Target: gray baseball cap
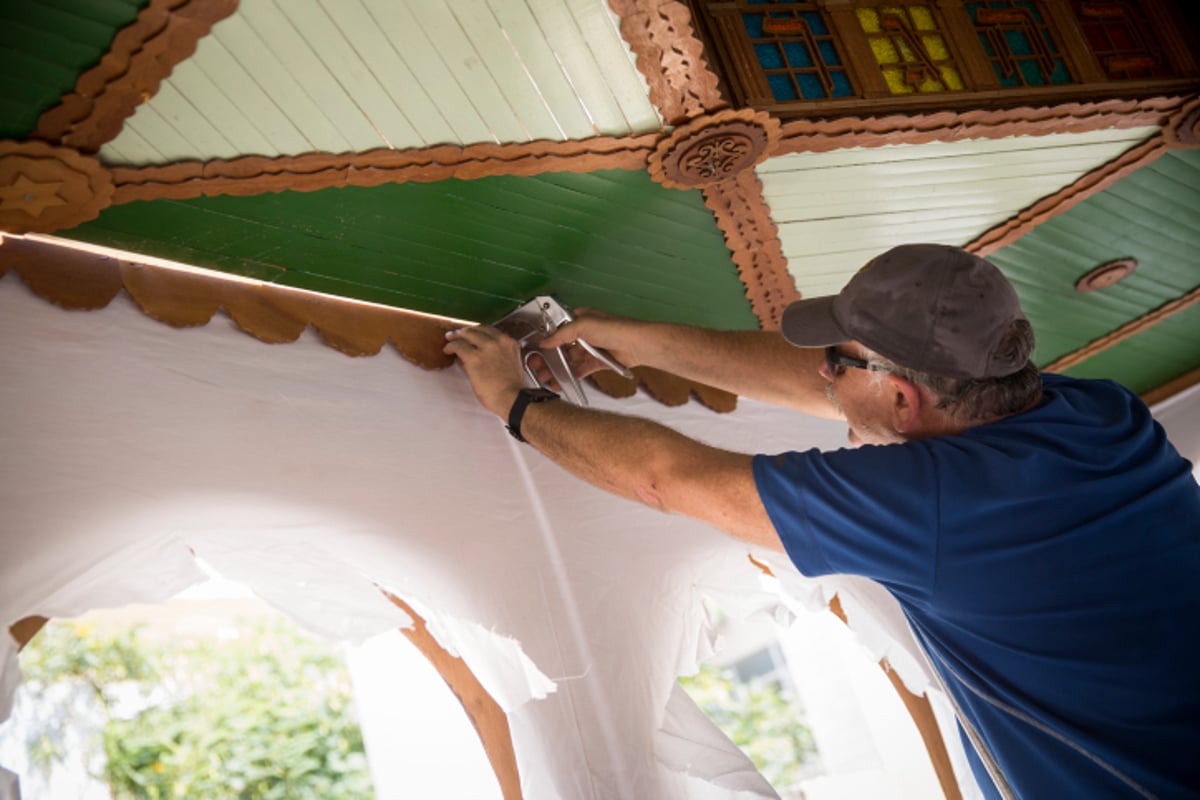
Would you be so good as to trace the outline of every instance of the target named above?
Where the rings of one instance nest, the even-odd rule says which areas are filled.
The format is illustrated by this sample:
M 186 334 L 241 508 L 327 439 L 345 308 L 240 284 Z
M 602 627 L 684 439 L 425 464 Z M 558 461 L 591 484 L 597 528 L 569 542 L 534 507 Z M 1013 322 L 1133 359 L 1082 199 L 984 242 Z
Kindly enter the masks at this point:
M 1016 292 L 1000 270 L 984 259 L 956 247 L 934 244 L 907 244 L 883 252 L 859 271 L 837 295 L 799 300 L 789 305 L 782 316 L 782 333 L 794 346 L 821 347 L 855 340 L 900 365 L 914 370 L 954 378 L 984 378 L 1011 375 L 1025 366 L 1031 353 L 1022 348 L 1002 343 L 1014 320 L 1025 320 Z

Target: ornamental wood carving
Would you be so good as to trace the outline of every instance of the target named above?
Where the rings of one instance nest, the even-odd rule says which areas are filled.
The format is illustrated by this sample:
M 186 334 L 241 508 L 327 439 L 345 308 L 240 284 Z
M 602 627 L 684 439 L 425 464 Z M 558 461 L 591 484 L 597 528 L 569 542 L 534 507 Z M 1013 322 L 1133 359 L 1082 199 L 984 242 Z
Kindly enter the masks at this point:
M 110 204 L 114 191 L 110 173 L 95 159 L 67 148 L 55 147 L 36 141 L 19 142 L 5 140 L 0 142 L 0 230 L 16 233 L 49 232 L 72 227 L 98 216 L 101 209 Z
M 1164 139 L 1169 147 L 1184 149 L 1200 147 L 1200 98 L 1193 98 L 1176 113 L 1164 130 Z
M 779 122 L 764 112 L 743 109 L 738 111 L 726 110 L 711 116 L 695 120 L 677 128 L 668 136 L 659 142 L 649 159 L 648 170 L 655 181 L 669 188 L 684 189 L 708 187 L 730 179 L 762 162 L 774 151 L 780 136 Z
M 46 111 L 39 120 L 35 138 L 70 146 L 82 152 L 93 153 L 120 133 L 125 120 L 144 102 L 156 93 L 162 80 L 169 76 L 174 67 L 194 53 L 198 41 L 210 31 L 213 24 L 234 13 L 238 0 L 151 0 L 134 22 L 120 31 L 97 66 L 80 76 L 74 91 L 64 95 L 59 105 Z

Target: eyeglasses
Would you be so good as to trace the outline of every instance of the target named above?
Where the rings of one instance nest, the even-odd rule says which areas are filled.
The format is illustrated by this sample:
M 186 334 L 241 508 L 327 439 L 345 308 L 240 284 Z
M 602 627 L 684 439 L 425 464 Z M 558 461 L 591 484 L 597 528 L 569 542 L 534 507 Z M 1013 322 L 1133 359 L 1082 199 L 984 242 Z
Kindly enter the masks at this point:
M 835 346 L 826 346 L 825 351 L 825 359 L 827 368 L 831 377 L 837 377 L 843 375 L 845 367 L 849 367 L 871 371 L 878 371 L 889 372 L 887 368 L 881 365 L 871 363 L 866 360 L 844 354 L 838 351 Z

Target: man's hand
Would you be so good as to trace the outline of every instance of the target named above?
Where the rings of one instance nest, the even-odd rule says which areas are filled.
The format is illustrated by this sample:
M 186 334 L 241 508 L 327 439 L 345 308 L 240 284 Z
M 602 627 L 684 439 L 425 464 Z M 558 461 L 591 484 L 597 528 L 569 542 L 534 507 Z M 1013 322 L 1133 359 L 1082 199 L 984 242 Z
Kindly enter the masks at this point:
M 444 352 L 457 358 L 466 373 L 477 398 L 484 407 L 502 419 L 506 419 L 519 391 L 530 385 L 521 361 L 520 348 L 515 340 L 490 326 L 478 326 L 448 332 Z
M 606 351 L 617 361 L 627 367 L 635 367 L 638 363 L 631 350 L 636 338 L 634 330 L 638 323 L 634 320 L 580 307 L 574 311 L 575 319 L 559 328 L 542 342 L 541 346 L 546 349 L 563 347 L 573 374 L 580 379 L 609 368 L 581 347 L 571 345 L 581 338 L 592 346 Z M 537 366 L 536 370 L 541 381 L 546 382 L 551 379 L 548 368 Z

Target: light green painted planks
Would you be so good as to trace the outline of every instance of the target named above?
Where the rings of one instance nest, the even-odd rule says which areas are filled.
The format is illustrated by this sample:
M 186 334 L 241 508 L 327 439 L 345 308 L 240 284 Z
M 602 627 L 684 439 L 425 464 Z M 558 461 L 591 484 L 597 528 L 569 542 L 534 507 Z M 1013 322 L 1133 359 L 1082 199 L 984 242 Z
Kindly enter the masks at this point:
M 359 151 L 383 147 L 406 149 L 449 143 L 582 139 L 598 134 L 623 135 L 661 129 L 661 124 L 646 95 L 646 88 L 603 0 L 459 0 L 431 3 L 422 0 L 242 0 L 235 15 L 215 25 L 192 57 L 165 82 L 171 90 L 149 100 L 128 122 L 128 130 L 100 152 L 108 163 L 149 164 L 164 160 L 228 158 L 243 154 L 267 155 Z M 188 125 L 199 116 L 207 125 Z
M 962 245 L 1096 167 L 1117 156 L 1157 129 L 1146 128 L 995 140 L 975 140 L 867 148 L 827 153 L 795 154 L 769 160 L 758 169 L 791 273 L 801 294 L 816 295 L 838 289 L 870 257 L 894 245 L 918 240 Z

